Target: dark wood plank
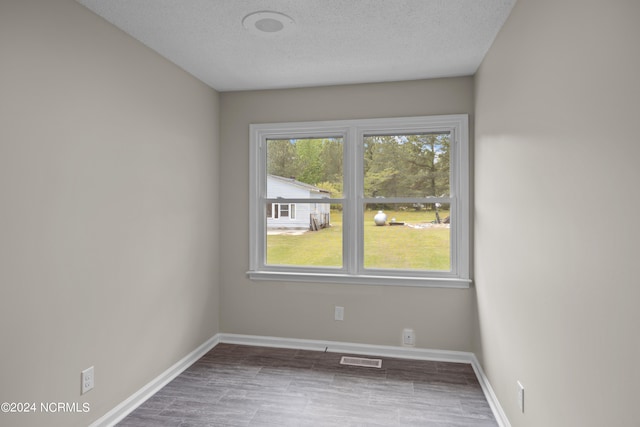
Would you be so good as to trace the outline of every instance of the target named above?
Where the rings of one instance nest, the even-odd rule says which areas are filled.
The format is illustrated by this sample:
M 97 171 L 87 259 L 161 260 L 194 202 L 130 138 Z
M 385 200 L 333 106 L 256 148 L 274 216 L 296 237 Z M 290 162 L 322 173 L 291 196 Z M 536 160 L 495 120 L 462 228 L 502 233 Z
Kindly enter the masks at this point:
M 224 344 L 220 344 L 213 349 L 119 423 L 121 427 L 288 426 L 394 426 L 497 427 L 496 422 L 472 368 L 467 364 L 384 358 L 382 368 L 369 368 L 339 365 L 339 361 L 344 354 Z

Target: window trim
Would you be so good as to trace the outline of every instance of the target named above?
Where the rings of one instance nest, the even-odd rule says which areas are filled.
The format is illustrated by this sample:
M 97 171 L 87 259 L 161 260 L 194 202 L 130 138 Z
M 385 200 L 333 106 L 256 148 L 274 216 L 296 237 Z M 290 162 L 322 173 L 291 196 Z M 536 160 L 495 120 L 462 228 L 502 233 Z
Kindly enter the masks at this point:
M 250 124 L 250 189 L 249 196 L 250 266 L 247 276 L 253 280 L 260 280 L 406 286 L 468 288 L 472 281 L 470 277 L 470 250 L 469 143 L 468 114 L 352 120 Z M 451 271 L 443 272 L 438 271 L 365 269 L 363 263 L 364 256 L 362 245 L 364 234 L 362 225 L 363 207 L 370 200 L 362 194 L 363 167 L 362 144 L 357 143 L 365 136 L 378 133 L 445 132 L 451 132 L 450 161 L 450 196 L 446 198 L 429 198 L 429 203 L 442 201 L 452 204 L 451 221 L 456 226 L 451 228 Z M 266 265 L 266 214 L 262 203 L 310 203 L 302 199 L 271 200 L 266 198 L 266 139 L 342 137 L 344 146 L 344 162 L 345 168 L 343 198 L 330 200 L 334 204 L 343 204 L 343 224 L 351 222 L 358 226 L 343 229 L 343 257 L 344 265 L 340 268 Z M 354 166 L 357 172 L 346 173 L 349 164 Z M 392 204 L 394 199 L 386 198 Z M 401 198 L 404 203 L 408 198 Z

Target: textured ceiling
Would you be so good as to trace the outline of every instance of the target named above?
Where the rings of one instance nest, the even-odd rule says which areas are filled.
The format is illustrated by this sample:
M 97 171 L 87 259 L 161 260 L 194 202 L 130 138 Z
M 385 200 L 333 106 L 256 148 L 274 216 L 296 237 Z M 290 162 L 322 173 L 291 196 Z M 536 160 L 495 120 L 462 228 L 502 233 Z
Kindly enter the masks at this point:
M 280 88 L 409 80 L 474 74 L 516 0 L 76 0 L 212 87 L 220 91 Z M 292 31 L 267 37 L 255 35 L 243 28 L 242 18 L 255 11 L 277 11 L 289 16 L 296 21 Z

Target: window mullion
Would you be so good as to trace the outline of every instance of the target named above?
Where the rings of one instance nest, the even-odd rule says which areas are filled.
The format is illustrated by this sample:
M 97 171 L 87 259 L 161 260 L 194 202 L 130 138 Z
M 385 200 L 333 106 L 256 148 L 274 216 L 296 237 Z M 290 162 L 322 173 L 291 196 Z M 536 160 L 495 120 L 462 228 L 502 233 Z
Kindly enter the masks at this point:
M 354 258 L 353 272 L 358 275 L 362 273 L 364 268 L 364 226 L 363 222 L 364 214 L 364 205 L 363 201 L 364 195 L 364 159 L 363 155 L 364 149 L 363 145 L 364 131 L 360 128 L 356 128 L 353 133 L 354 137 L 352 143 L 354 150 L 354 165 L 353 169 L 354 179 L 354 223 L 354 234 L 353 238 L 354 248 L 353 250 Z
M 358 243 L 360 226 L 357 221 L 358 203 L 358 180 L 359 176 L 357 142 L 357 135 L 354 128 L 350 127 L 345 136 L 344 153 L 344 163 L 346 166 L 343 171 L 345 182 L 345 199 L 343 219 L 343 257 L 344 267 L 349 274 L 357 274 L 358 270 L 358 262 L 360 250 Z

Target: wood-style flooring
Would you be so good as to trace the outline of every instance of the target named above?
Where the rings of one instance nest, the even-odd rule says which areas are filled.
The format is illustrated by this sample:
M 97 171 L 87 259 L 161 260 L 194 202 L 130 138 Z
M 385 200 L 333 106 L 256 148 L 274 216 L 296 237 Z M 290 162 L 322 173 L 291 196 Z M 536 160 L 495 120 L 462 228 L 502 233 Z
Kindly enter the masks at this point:
M 119 423 L 120 427 L 278 426 L 304 427 L 309 426 L 425 426 L 496 427 L 497 425 L 472 368 L 469 364 L 384 358 L 381 368 L 347 366 L 338 364 L 343 354 L 325 352 L 219 344 Z

